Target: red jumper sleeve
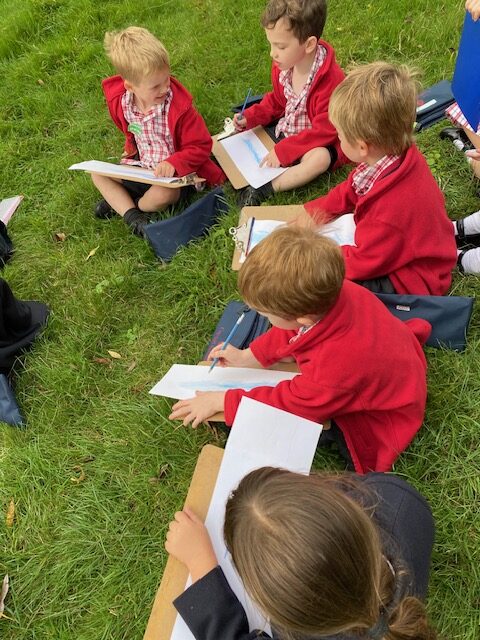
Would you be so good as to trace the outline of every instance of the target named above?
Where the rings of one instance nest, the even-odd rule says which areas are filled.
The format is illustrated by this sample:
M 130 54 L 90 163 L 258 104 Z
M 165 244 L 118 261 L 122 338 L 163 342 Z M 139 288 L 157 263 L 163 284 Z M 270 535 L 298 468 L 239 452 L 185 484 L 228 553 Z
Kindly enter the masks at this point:
M 175 167 L 176 175 L 183 176 L 196 171 L 204 164 L 209 157 L 212 146 L 212 139 L 205 123 L 203 119 L 192 105 L 180 118 L 176 125 L 175 140 L 175 146 L 177 150 L 165 160 Z
M 317 222 L 325 222 L 346 213 L 352 213 L 355 209 L 358 198 L 352 186 L 351 175 L 346 180 L 330 190 L 328 194 L 311 201 L 307 202 L 304 206 L 309 215 Z

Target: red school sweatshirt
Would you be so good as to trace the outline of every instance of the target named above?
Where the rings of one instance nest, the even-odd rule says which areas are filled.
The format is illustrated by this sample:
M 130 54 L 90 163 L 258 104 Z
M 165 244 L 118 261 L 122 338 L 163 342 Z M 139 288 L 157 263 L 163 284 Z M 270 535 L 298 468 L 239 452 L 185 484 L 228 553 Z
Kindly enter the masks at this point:
M 346 277 L 351 280 L 364 280 L 388 276 L 398 294 L 444 295 L 451 284 L 451 273 L 456 264 L 457 254 L 453 226 L 446 213 L 444 198 L 424 158 L 415 145 L 412 145 L 403 156 L 382 173 L 369 192 L 359 197 L 352 186 L 353 171 L 345 181 L 334 188 L 326 195 L 305 204 L 305 209 L 316 221 L 325 221 L 353 211 L 356 225 L 355 246 L 347 245 L 342 247 L 346 265 Z
M 183 176 L 193 172 L 206 179 L 209 184 L 222 184 L 226 178 L 223 172 L 209 157 L 212 146 L 212 140 L 202 116 L 194 109 L 192 96 L 180 82 L 171 76 L 170 79 L 173 96 L 168 115 L 168 126 L 173 139 L 175 152 L 166 160 L 175 167 L 176 175 Z M 128 123 L 125 119 L 121 102 L 122 96 L 126 93 L 122 76 L 117 75 L 102 80 L 102 86 L 111 118 L 125 136 L 124 157 L 135 158 L 138 152 L 134 134 L 128 130 Z
M 331 95 L 334 90 L 345 78 L 345 74 L 335 59 L 335 54 L 331 45 L 324 41 L 318 42 L 326 48 L 327 55 L 323 64 L 315 76 L 307 96 L 307 111 L 312 127 L 304 130 L 297 134 L 284 138 L 275 145 L 275 151 L 282 166 L 289 166 L 302 157 L 309 150 L 318 147 L 334 146 L 339 157 L 333 168 L 338 168 L 349 161 L 341 150 L 337 132 L 333 125 L 328 118 L 328 108 Z M 266 93 L 261 102 L 245 110 L 244 115 L 247 120 L 247 129 L 260 125 L 266 126 L 271 124 L 285 115 L 286 101 L 283 87 L 280 83 L 279 77 L 281 72 L 276 65 L 272 64 L 271 74 L 273 91 Z
M 345 281 L 337 302 L 327 315 L 308 331 L 291 342 L 297 332 L 273 328 L 252 342 L 250 347 L 255 357 L 263 367 L 268 367 L 283 358 L 293 356 L 300 370 L 300 374 L 273 387 L 258 387 L 247 392 L 239 389 L 227 391 L 224 403 L 226 425 L 232 425 L 242 395 L 317 422 L 334 419 L 342 431 L 357 472 L 387 471 L 401 452 L 406 448 L 422 424 L 426 400 L 426 361 L 421 344 L 428 338 L 431 328 L 428 322 L 414 319 L 405 324 L 392 315 L 372 293 L 355 283 Z

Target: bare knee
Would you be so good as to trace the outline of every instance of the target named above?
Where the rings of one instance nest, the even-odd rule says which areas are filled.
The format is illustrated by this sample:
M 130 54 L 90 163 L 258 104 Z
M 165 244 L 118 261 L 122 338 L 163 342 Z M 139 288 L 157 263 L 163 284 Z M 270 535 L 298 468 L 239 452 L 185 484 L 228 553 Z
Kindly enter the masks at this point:
M 149 212 L 157 211 L 177 202 L 180 196 L 180 189 L 168 188 L 160 186 L 152 186 L 138 202 L 139 209 Z
M 305 153 L 301 160 L 301 164 L 305 163 L 310 166 L 315 167 L 321 174 L 329 168 L 331 162 L 331 158 L 329 150 L 325 147 L 317 147 L 310 150 Z

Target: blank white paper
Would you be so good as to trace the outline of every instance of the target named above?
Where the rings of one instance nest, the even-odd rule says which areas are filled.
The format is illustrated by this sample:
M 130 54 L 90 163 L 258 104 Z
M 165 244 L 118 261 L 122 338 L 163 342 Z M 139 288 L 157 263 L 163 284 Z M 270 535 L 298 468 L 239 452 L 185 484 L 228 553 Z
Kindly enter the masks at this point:
M 241 401 L 229 436 L 205 523 L 210 535 L 216 555 L 230 585 L 244 607 L 249 621 L 250 630 L 259 629 L 270 632 L 268 623 L 246 594 L 243 586 L 232 564 L 223 540 L 223 527 L 226 503 L 229 495 L 238 485 L 241 479 L 252 470 L 265 466 L 281 467 L 298 473 L 309 474 L 322 427 L 318 424 L 248 398 L 244 397 Z M 193 640 L 193 636 L 181 618 L 177 616 L 170 640 Z M 192 583 L 188 580 L 186 588 Z
M 131 167 L 128 165 L 121 165 L 99 161 L 92 160 L 70 165 L 69 170 L 81 170 L 91 173 L 110 174 L 114 174 L 120 178 L 125 179 L 132 179 L 132 178 L 148 180 L 148 183 L 153 182 L 156 184 L 169 183 L 174 181 L 179 178 L 155 177 L 153 171 L 136 167 Z

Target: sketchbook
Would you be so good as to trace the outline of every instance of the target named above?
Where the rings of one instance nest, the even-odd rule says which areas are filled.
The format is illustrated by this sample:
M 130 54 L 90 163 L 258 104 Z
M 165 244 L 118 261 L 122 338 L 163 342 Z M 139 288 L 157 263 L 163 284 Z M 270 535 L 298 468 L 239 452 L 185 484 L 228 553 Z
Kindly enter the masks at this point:
M 229 584 L 244 607 L 251 629 L 270 631 L 268 622 L 250 600 L 234 568 L 223 539 L 223 527 L 225 508 L 229 495 L 238 485 L 241 479 L 252 470 L 265 466 L 279 467 L 299 473 L 309 474 L 322 427 L 318 424 L 248 398 L 242 398 L 225 450 L 205 522 L 217 557 Z M 171 640 L 193 640 L 193 636 L 181 618 L 178 615 L 171 636 Z M 191 583 L 187 581 L 186 588 Z
M 214 142 L 212 151 L 234 188 L 239 189 L 250 185 L 256 189 L 284 173 L 288 168 L 282 167 L 276 169 L 259 166 L 261 161 L 274 146 L 274 143 L 263 127 L 256 127 L 253 129 L 241 132 L 219 141 L 216 137 L 212 138 Z
M 121 165 L 94 160 L 90 160 L 71 165 L 68 170 L 78 170 L 114 178 L 128 180 L 155 185 L 160 185 L 169 188 L 178 188 L 186 185 L 185 179 L 177 177 L 168 178 L 155 176 L 153 171 L 139 167 L 130 165 Z M 195 178 L 195 182 L 202 182 L 204 179 Z
M 0 219 L 6 226 L 9 221 L 20 204 L 23 199 L 23 195 L 19 195 L 5 199 L 0 202 Z
M 230 389 L 242 389 L 247 391 L 260 386 L 275 386 L 280 382 L 293 379 L 299 372 L 277 371 L 269 369 L 264 369 L 216 366 L 210 373 L 208 367 L 200 365 L 184 365 L 174 364 L 160 381 L 150 390 L 150 394 L 168 397 L 180 400 L 194 397 L 196 391 L 226 391 Z

